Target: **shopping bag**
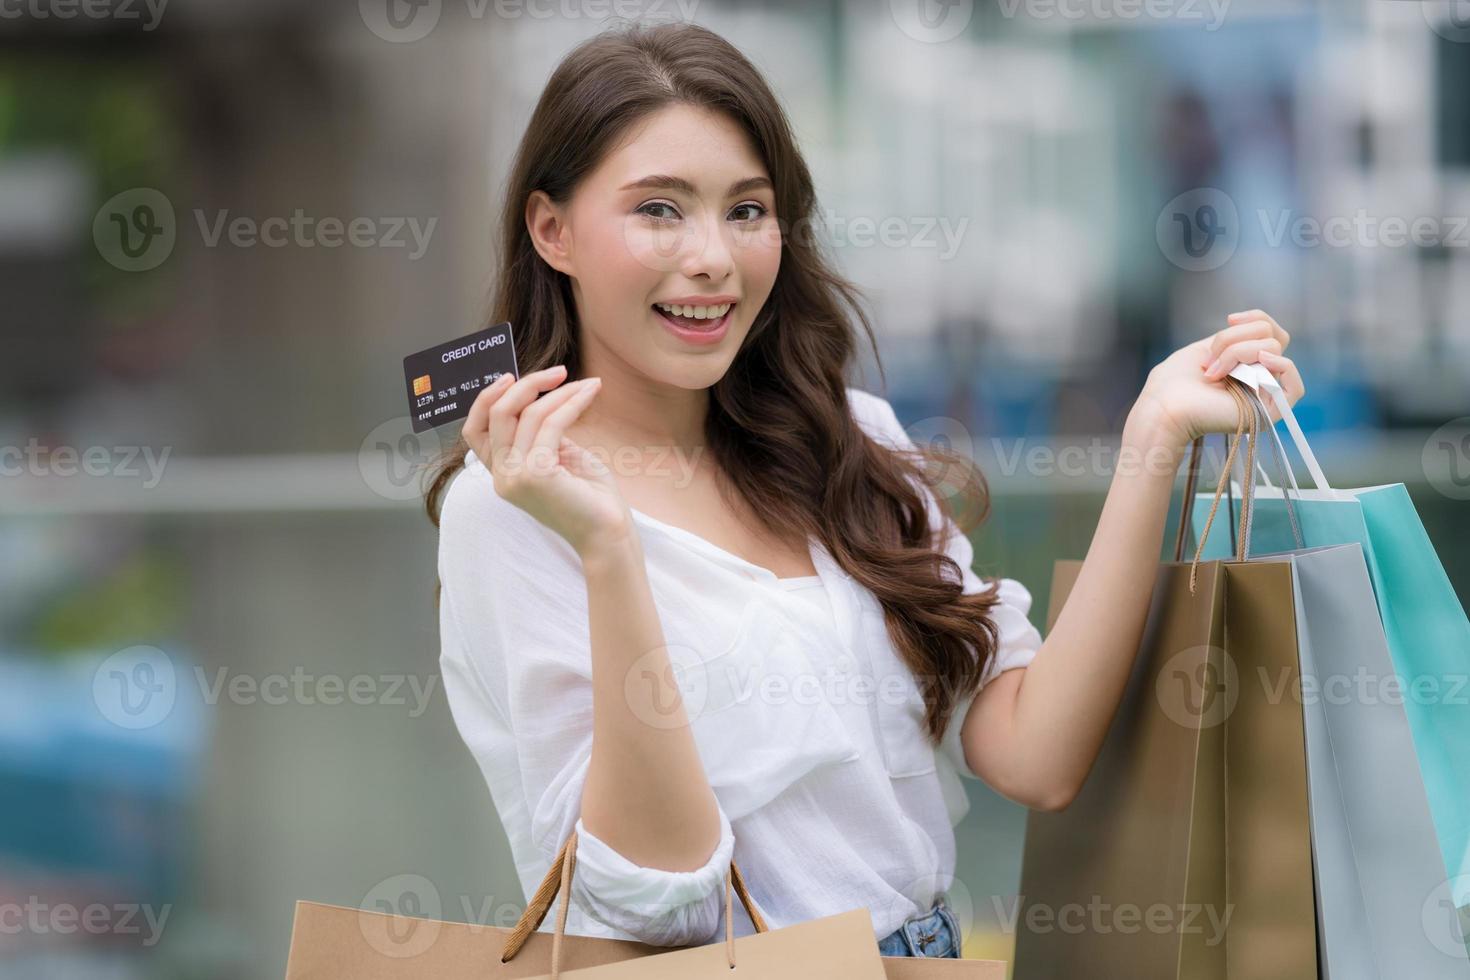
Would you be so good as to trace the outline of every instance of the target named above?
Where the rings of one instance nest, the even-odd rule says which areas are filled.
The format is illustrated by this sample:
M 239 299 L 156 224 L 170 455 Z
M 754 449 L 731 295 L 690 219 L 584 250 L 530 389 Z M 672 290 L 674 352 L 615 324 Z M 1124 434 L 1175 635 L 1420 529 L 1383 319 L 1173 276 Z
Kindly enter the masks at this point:
M 1404 706 L 1447 877 L 1447 887 L 1464 927 L 1470 927 L 1470 624 L 1403 483 L 1356 489 L 1334 489 L 1328 482 L 1280 389 L 1268 372 L 1256 372 L 1251 381 L 1272 398 L 1315 484 L 1315 489 L 1297 489 L 1291 476 L 1292 509 L 1286 508 L 1286 484 L 1254 492 L 1250 549 L 1260 554 L 1292 548 L 1294 524 L 1306 546 L 1355 543 L 1362 548 L 1395 672 L 1404 693 Z M 1204 558 L 1224 557 L 1223 541 L 1205 541 Z M 1196 536 L 1203 529 L 1198 509 L 1192 518 Z M 1276 440 L 1274 425 L 1268 432 Z
M 746 976 L 784 980 L 883 980 L 1006 980 L 1005 961 L 884 957 L 879 954 L 869 911 L 860 908 L 778 929 L 770 930 L 753 902 L 734 860 L 725 878 L 725 941 L 709 945 L 674 949 L 621 940 L 564 934 L 575 857 L 576 831 L 571 832 L 515 927 L 508 929 L 395 915 L 304 901 L 297 902 L 285 980 L 564 980 L 693 980 L 702 976 L 727 980 L 734 968 Z M 734 938 L 732 892 L 738 897 L 757 932 Z M 537 931 L 559 893 L 562 897 L 552 933 Z
M 1300 681 L 1291 562 L 1247 562 L 1243 546 L 1235 561 L 1180 561 L 1198 467 L 1199 442 L 1195 443 L 1173 560 L 1159 565 L 1139 655 L 1103 746 L 1080 794 L 1065 811 L 1028 814 L 1017 922 L 1016 977 L 1199 978 L 1318 980 L 1317 922 L 1302 704 L 1275 696 L 1253 679 L 1264 674 L 1290 685 Z M 1082 564 L 1066 560 L 1055 567 L 1048 627 L 1056 621 Z M 1244 545 L 1249 506 L 1243 502 L 1239 539 Z M 1248 411 L 1240 396 L 1243 429 Z M 1242 442 L 1239 428 L 1230 457 Z
M 1303 705 L 1320 955 L 1324 975 L 1335 980 L 1375 980 L 1409 975 L 1419 980 L 1468 980 L 1470 969 L 1448 941 L 1453 923 L 1434 904 L 1448 891 L 1427 797 L 1362 548 L 1358 543 L 1305 548 L 1297 512 L 1297 494 L 1287 489 L 1280 498 L 1293 551 L 1251 556 L 1250 561 L 1291 561 L 1302 688 L 1292 691 L 1275 684 L 1273 697 L 1293 696 Z M 1297 486 L 1258 392 L 1246 393 L 1274 458 L 1281 488 Z M 1253 510 L 1260 507 L 1261 489 L 1251 488 Z M 1245 523 L 1254 538 L 1254 515 Z
M 1201 563 L 1196 595 L 1189 595 L 1187 562 L 1161 566 L 1138 662 L 1101 753 L 1081 793 L 1065 811 L 1029 813 L 1024 847 L 1016 952 L 1016 977 L 1257 978 L 1317 978 L 1316 919 L 1301 707 L 1288 699 L 1273 704 L 1260 684 L 1239 681 L 1263 671 L 1292 685 L 1297 673 L 1290 565 Z M 1081 564 L 1059 562 L 1052 585 L 1056 603 L 1065 602 Z
M 565 936 L 564 929 L 575 864 L 576 830 L 572 831 L 514 929 L 466 926 L 298 903 L 286 980 L 360 980 L 510 978 L 583 980 L 729 978 L 732 968 L 760 977 L 882 980 L 885 975 L 868 911 L 860 908 L 779 929 L 767 929 L 733 862 L 725 877 L 726 938 L 722 943 L 673 949 L 595 937 Z M 737 894 L 758 932 L 738 939 L 733 937 L 732 891 Z M 554 932 L 549 935 L 536 931 L 559 891 L 562 895 Z M 427 933 L 408 945 L 387 941 L 389 935 L 414 935 L 421 928 Z
M 1304 709 L 1321 959 L 1330 980 L 1376 980 L 1408 976 L 1420 980 L 1470 980 L 1470 965 L 1435 940 L 1450 933 L 1449 919 L 1423 921 L 1444 881 L 1442 862 L 1402 700 L 1395 692 L 1393 669 L 1361 548 L 1357 543 L 1250 558 L 1251 562 L 1291 561 L 1302 685 L 1294 692 L 1264 678 L 1277 695 L 1299 699 Z

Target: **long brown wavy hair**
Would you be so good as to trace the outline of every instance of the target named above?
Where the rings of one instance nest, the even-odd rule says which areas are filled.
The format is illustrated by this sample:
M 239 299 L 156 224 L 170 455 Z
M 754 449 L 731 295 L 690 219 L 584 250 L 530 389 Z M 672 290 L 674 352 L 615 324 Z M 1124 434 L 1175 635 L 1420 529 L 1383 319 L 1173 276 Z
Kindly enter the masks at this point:
M 920 490 L 932 493 L 945 520 L 955 520 L 956 509 L 941 488 L 955 484 L 973 519 L 954 523 L 965 534 L 989 515 L 989 494 L 982 474 L 967 459 L 940 447 L 895 450 L 871 440 L 850 414 L 845 381 L 856 359 L 855 331 L 845 309 L 861 324 L 882 374 L 874 333 L 855 286 L 837 274 L 811 235 L 787 232 L 813 227 L 816 205 L 813 183 L 781 106 L 756 68 L 725 39 L 703 27 L 680 23 L 616 27 L 579 44 L 554 70 L 540 98 L 514 158 L 501 216 L 499 268 L 490 323 L 513 322 L 521 373 L 565 363 L 568 382 L 582 376 L 576 311 L 568 277 L 545 263 L 533 247 L 524 218 L 528 196 L 537 188 L 563 203 L 633 123 L 666 105 L 684 103 L 725 113 L 748 134 L 772 178 L 784 249 L 773 289 L 727 373 L 713 386 L 705 430 L 706 448 L 724 482 L 780 535 L 818 535 L 836 562 L 880 601 L 891 640 L 925 694 L 927 732 L 937 744 L 960 697 L 974 691 L 999 642 L 989 610 L 998 602 L 998 581 L 980 594 L 963 595 L 959 566 L 945 554 Z M 469 449 L 462 437 L 431 468 L 424 504 L 436 528 L 443 496 Z

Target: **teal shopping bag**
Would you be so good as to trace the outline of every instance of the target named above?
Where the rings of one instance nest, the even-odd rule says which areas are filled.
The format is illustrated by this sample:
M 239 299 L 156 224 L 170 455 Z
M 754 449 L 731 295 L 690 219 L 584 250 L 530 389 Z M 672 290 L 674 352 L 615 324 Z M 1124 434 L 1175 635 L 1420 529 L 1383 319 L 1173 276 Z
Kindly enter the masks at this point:
M 1373 685 L 1380 695 L 1402 697 L 1453 897 L 1463 923 L 1470 923 L 1470 621 L 1458 599 L 1403 483 L 1356 489 L 1333 489 L 1328 483 L 1275 380 L 1265 371 L 1238 370 L 1237 378 L 1270 394 L 1315 483 L 1315 489 L 1298 489 L 1288 469 L 1289 486 L 1256 488 L 1249 537 L 1249 551 L 1259 554 L 1309 547 L 1356 543 L 1362 547 L 1397 678 Z M 1202 558 L 1229 558 L 1231 545 L 1227 535 L 1210 535 Z M 1197 495 L 1192 524 L 1198 541 L 1212 494 Z M 1282 496 L 1291 492 L 1300 541 Z M 1279 439 L 1272 428 L 1273 449 L 1281 451 Z

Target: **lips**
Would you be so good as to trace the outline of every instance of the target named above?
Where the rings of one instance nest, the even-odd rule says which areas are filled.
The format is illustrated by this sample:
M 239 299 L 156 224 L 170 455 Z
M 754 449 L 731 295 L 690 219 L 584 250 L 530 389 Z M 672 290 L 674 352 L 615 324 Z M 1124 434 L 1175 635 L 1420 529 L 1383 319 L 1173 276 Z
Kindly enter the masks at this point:
M 659 317 L 667 329 L 686 343 L 703 345 L 716 344 L 722 340 L 726 333 L 736 307 L 733 303 L 723 316 L 715 319 L 700 320 L 673 316 L 655 306 L 651 307 L 655 315 Z
M 671 314 L 656 304 L 651 308 L 659 315 L 669 322 L 684 330 L 712 332 L 720 327 L 733 311 L 734 305 L 719 317 L 701 319 L 680 315 Z

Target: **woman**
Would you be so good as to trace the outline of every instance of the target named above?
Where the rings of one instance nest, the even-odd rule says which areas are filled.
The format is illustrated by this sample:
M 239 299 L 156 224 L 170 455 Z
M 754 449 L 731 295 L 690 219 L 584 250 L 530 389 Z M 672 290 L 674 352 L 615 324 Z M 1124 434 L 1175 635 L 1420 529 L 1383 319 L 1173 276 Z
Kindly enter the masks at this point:
M 1193 436 L 1235 429 L 1236 404 L 1221 380 L 1237 362 L 1260 362 L 1277 374 L 1294 402 L 1304 391 L 1283 330 L 1260 310 L 1233 315 L 1224 330 L 1181 349 L 1153 369 L 1123 428 L 1124 453 L 1079 580 L 1045 643 L 1027 618 L 1031 595 L 1011 578 L 985 583 L 971 570 L 972 546 L 922 467 L 942 454 L 916 451 L 884 398 L 846 386 L 856 348 L 853 318 L 873 337 L 854 288 L 835 273 L 806 234 L 816 210 L 812 182 L 780 106 L 753 65 L 719 36 L 692 25 L 604 33 L 572 51 L 550 78 L 519 147 L 506 193 L 495 321 L 513 322 L 524 373 L 483 390 L 427 496 L 440 533 L 441 665 L 454 719 L 486 778 L 529 895 L 574 827 L 579 840 L 568 931 L 673 946 L 713 941 L 724 930 L 722 878 L 733 855 L 771 928 L 865 906 L 885 955 L 960 956 L 960 930 L 945 899 L 956 867 L 953 826 L 968 806 L 958 772 L 1030 808 L 1061 809 L 1077 794 L 1102 742 L 1141 636 L 1174 475 Z M 754 931 L 738 913 L 737 935 Z

